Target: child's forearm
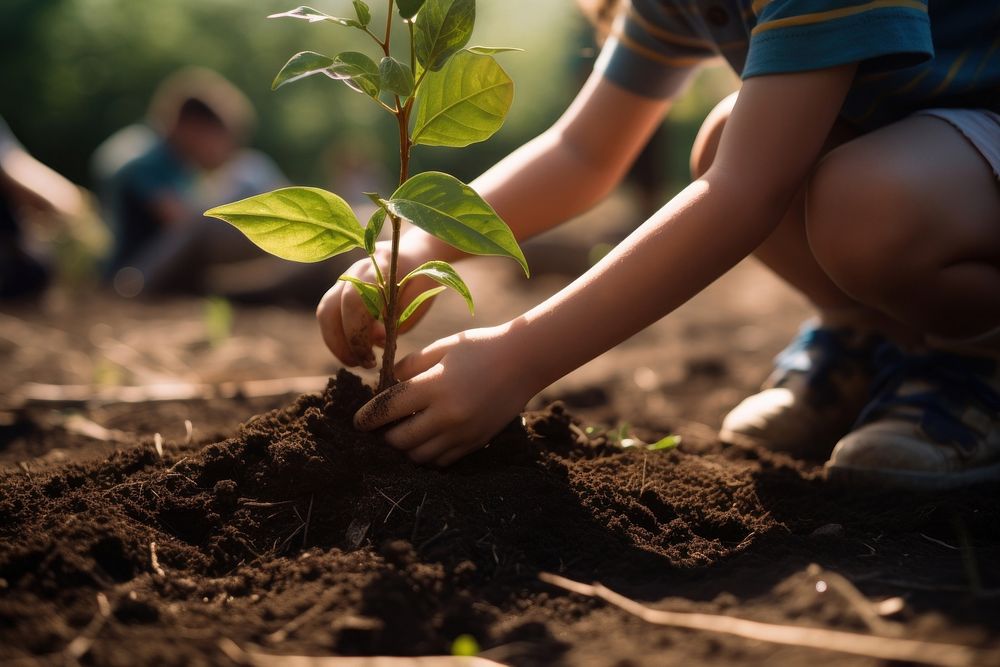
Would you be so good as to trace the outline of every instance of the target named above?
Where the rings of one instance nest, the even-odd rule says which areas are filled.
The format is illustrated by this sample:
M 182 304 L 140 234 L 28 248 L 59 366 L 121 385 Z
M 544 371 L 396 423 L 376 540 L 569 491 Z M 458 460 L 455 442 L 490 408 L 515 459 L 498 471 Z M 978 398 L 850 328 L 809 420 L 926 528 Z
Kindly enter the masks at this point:
M 553 227 L 589 209 L 607 195 L 621 180 L 668 110 L 670 101 L 642 97 L 621 88 L 597 74 L 593 74 L 562 118 L 554 126 L 510 155 L 473 182 L 472 187 L 491 204 L 510 227 L 516 238 L 523 240 Z M 464 254 L 415 228 L 404 233 L 402 252 L 410 261 L 432 259 L 455 260 Z
M 502 338 L 536 392 L 671 312 L 752 252 L 767 237 L 780 217 L 788 201 L 761 197 L 730 181 L 704 179 L 695 181 L 588 272 L 548 300 L 504 326 L 509 330 Z
M 529 238 L 586 211 L 606 196 L 620 180 L 620 175 L 602 167 L 598 168 L 578 159 L 556 133 L 550 130 L 523 146 L 470 184 L 493 207 L 519 240 Z M 454 261 L 465 254 L 418 229 L 411 227 L 402 238 L 402 252 L 413 256 Z
M 744 84 L 711 169 L 672 200 L 596 266 L 558 294 L 511 323 L 503 339 L 510 347 L 509 352 L 531 376 L 528 380 L 538 390 L 669 313 L 752 252 L 772 232 L 816 162 L 855 72 L 854 64 L 820 71 L 750 79 Z

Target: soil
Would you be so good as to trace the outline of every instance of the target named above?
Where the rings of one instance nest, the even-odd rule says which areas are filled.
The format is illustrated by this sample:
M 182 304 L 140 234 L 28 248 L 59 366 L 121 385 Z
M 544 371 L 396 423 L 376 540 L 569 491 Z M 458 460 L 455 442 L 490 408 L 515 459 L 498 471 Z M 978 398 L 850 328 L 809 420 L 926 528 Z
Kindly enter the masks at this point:
M 758 383 L 805 309 L 757 268 L 746 264 L 682 311 L 545 392 L 483 450 L 445 471 L 416 466 L 373 436 L 353 431 L 350 415 L 372 394 L 361 378 L 342 371 L 313 394 L 269 398 L 89 405 L 72 412 L 118 432 L 117 440 L 94 439 L 66 427 L 69 411 L 38 407 L 0 410 L 0 657 L 13 664 L 236 665 L 241 647 L 280 655 L 448 655 L 457 636 L 473 635 L 487 658 L 514 665 L 876 665 L 883 661 L 649 625 L 601 602 L 561 591 L 537 579 L 540 571 L 604 585 L 656 608 L 717 613 L 762 621 L 868 632 L 859 603 L 835 583 L 845 576 L 872 603 L 898 596 L 903 604 L 887 619 L 904 637 L 976 646 L 987 658 L 1000 656 L 1000 509 L 997 484 L 933 496 L 838 488 L 824 481 L 820 462 L 797 461 L 762 450 L 725 448 L 713 434 L 723 413 Z M 126 305 L 93 295 L 0 314 L 0 388 L 9 398 L 26 382 L 81 383 L 110 373 L 123 384 L 149 383 L 161 376 L 203 381 L 319 374 L 335 368 L 317 341 L 309 313 L 238 308 L 233 331 L 219 346 L 204 337 L 200 301 Z M 497 278 L 492 268 L 468 277 L 487 323 L 536 300 L 568 279 L 539 269 L 529 287 Z M 467 325 L 459 303 L 444 302 L 409 347 Z M 625 428 L 647 442 L 671 432 L 684 436 L 678 449 L 661 451 L 621 447 L 615 434 Z M 184 419 L 194 423 L 194 437 L 185 437 Z M 152 434 L 162 433 L 162 456 Z

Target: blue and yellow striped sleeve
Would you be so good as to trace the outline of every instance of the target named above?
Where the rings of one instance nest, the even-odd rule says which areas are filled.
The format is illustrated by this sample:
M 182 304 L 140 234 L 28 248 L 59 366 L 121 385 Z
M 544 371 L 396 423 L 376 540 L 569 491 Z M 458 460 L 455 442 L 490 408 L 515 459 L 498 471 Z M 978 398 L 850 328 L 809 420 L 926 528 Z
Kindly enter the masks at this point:
M 628 0 L 614 22 L 608 39 L 595 66 L 605 77 L 633 92 L 651 98 L 667 98 L 677 93 L 693 70 L 701 63 L 716 56 L 717 52 L 712 42 L 698 33 L 693 15 L 679 3 L 670 3 L 654 0 Z
M 742 75 L 744 79 L 760 75 L 806 71 L 865 61 L 868 69 L 897 69 L 912 66 L 932 58 L 934 54 L 926 0 L 755 0 L 752 6 L 758 20 L 751 32 L 748 57 Z

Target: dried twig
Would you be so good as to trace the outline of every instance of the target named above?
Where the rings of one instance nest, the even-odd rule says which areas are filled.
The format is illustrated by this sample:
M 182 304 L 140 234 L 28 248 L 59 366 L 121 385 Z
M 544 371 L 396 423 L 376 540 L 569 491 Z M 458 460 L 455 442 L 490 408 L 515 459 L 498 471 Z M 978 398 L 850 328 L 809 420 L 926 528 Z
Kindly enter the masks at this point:
M 885 636 L 898 636 L 902 635 L 902 629 L 898 624 L 881 617 L 873 603 L 858 590 L 850 580 L 836 572 L 822 570 L 818 565 L 814 564 L 808 567 L 808 574 L 816 579 L 817 587 L 821 581 L 832 591 L 848 602 L 868 628 L 874 633 Z
M 282 643 L 289 636 L 307 623 L 327 610 L 343 593 L 337 586 L 327 590 L 320 599 L 309 608 L 288 622 L 280 629 L 266 636 L 265 641 L 270 644 Z
M 959 547 L 949 544 L 939 539 L 930 536 L 924 533 L 919 533 L 920 536 L 928 541 L 948 549 L 958 551 Z
M 165 572 L 159 562 L 157 553 L 156 542 L 154 541 L 149 544 L 151 568 L 158 577 L 165 577 Z
M 14 391 L 13 396 L 16 406 L 79 407 L 91 404 L 139 403 L 170 401 L 206 400 L 216 398 L 226 399 L 239 397 L 258 398 L 321 391 L 328 381 L 328 376 L 304 376 L 269 380 L 255 380 L 214 384 L 194 383 L 181 381 L 132 386 L 57 385 L 28 382 Z
M 540 580 L 577 594 L 601 599 L 650 623 L 675 627 L 728 634 L 748 639 L 786 645 L 845 653 L 873 658 L 952 667 L 970 667 L 983 664 L 995 664 L 996 657 L 966 646 L 878 636 L 824 629 L 766 623 L 713 614 L 675 612 L 652 609 L 614 592 L 600 584 L 589 585 L 548 573 L 541 573 Z
M 399 505 L 413 492 L 409 491 L 398 500 L 394 500 L 378 488 L 374 489 L 387 500 L 391 503 L 392 507 L 390 508 L 383 521 L 383 524 L 387 522 L 389 517 L 395 509 L 399 509 L 405 512 L 406 510 Z
M 422 511 L 427 499 L 427 493 L 424 491 L 423 497 L 415 512 L 414 524 L 411 533 L 411 538 L 410 540 L 411 544 L 415 543 Z
M 118 443 L 126 443 L 135 441 L 138 437 L 134 434 L 115 429 L 109 429 L 79 414 L 73 414 L 65 416 L 53 412 L 42 419 L 46 426 L 63 429 L 67 432 L 103 442 Z
M 641 483 L 639 489 L 638 496 L 641 498 L 645 488 L 646 476 L 647 461 L 648 457 L 648 452 L 644 453 L 642 468 Z
M 310 496 L 310 501 L 305 522 L 305 525 L 303 537 L 303 549 L 306 545 L 308 540 L 308 535 L 309 525 L 311 521 L 311 516 L 313 505 L 314 498 L 314 494 Z
M 66 657 L 76 662 L 90 651 L 95 639 L 105 624 L 112 612 L 110 603 L 104 593 L 98 592 L 96 596 L 98 608 L 97 612 L 82 632 L 66 646 L 63 652 Z
M 258 650 L 254 647 L 243 648 L 230 639 L 222 638 L 217 641 L 217 646 L 230 660 L 239 665 L 246 665 L 254 667 L 504 667 L 501 663 L 480 656 L 428 656 L 412 657 L 378 656 L 363 657 L 357 656 L 342 657 L 328 656 L 323 657 L 288 654 L 275 655 Z
M 240 498 L 238 502 L 242 506 L 254 508 L 268 508 L 296 503 L 296 500 L 277 501 L 271 502 L 255 501 L 245 498 Z

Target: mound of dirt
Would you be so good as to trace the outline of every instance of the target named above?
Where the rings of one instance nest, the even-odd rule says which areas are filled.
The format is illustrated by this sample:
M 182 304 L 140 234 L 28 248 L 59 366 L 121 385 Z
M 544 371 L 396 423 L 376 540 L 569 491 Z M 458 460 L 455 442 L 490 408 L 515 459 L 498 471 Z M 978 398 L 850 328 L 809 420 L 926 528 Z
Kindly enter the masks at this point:
M 587 436 L 559 402 L 509 425 L 488 447 L 446 471 L 417 466 L 372 435 L 355 432 L 350 417 L 372 395 L 357 377 L 342 371 L 321 395 L 304 395 L 291 406 L 252 418 L 230 439 L 197 450 L 168 443 L 162 457 L 146 442 L 96 463 L 66 466 L 40 475 L 13 474 L 0 478 L 0 657 L 14 658 L 84 650 L 92 664 L 232 664 L 231 655 L 220 649 L 220 638 L 286 652 L 409 655 L 447 653 L 457 635 L 473 634 L 483 646 L 530 645 L 520 663 L 551 664 L 566 648 L 551 628 L 584 617 L 597 603 L 560 595 L 536 579 L 541 570 L 624 586 L 680 586 L 754 545 L 756 560 L 797 553 L 806 561 L 816 550 L 816 528 L 852 516 L 852 530 L 905 531 L 934 524 L 934 510 L 914 514 L 912 504 L 903 511 L 828 489 L 805 467 L 757 452 L 708 456 L 682 451 L 622 450 L 602 436 Z M 998 519 L 997 509 L 973 513 L 973 531 Z M 823 545 L 830 554 L 857 547 L 843 539 Z M 902 553 L 908 542 L 888 547 Z

